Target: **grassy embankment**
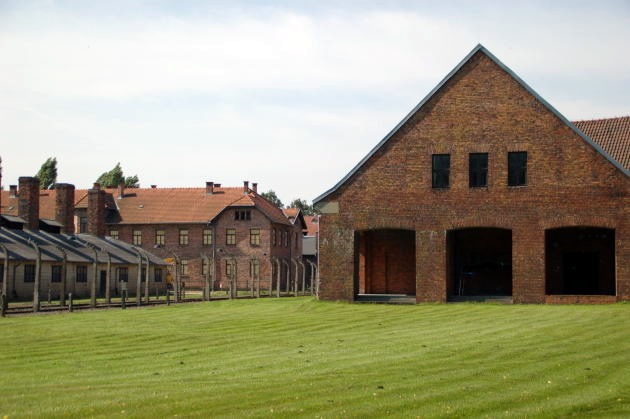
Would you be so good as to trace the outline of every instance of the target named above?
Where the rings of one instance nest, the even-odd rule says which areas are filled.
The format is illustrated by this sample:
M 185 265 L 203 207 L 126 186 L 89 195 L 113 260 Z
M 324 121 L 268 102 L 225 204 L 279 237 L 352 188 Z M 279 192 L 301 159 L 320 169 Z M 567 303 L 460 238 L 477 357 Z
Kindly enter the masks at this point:
M 473 304 L 398 306 L 366 305 L 317 302 L 307 298 L 227 301 L 137 309 L 82 312 L 0 319 L 0 417 L 41 416 L 199 416 L 322 416 L 326 417 L 367 416 L 534 416 L 630 416 L 630 304 L 602 306 L 554 306 Z

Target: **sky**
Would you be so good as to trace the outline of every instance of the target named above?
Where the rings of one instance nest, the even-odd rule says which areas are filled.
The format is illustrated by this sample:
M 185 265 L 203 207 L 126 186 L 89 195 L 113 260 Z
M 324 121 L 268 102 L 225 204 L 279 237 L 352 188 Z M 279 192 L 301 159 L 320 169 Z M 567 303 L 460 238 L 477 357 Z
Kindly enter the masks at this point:
M 227 186 L 241 186 L 243 181 L 259 182 L 259 191 L 274 190 L 285 204 L 298 197 L 310 201 L 337 183 L 478 43 L 483 44 L 569 120 L 577 120 L 630 115 L 630 65 L 630 1 L 526 1 L 441 1 L 341 1 L 14 1 L 0 0 L 0 153 L 3 169 L 2 187 L 17 183 L 18 176 L 33 176 L 48 156 L 58 159 L 58 182 L 74 183 L 79 189 L 87 187 L 119 161 L 126 175 L 138 175 L 142 187 L 203 187 L 208 180 Z

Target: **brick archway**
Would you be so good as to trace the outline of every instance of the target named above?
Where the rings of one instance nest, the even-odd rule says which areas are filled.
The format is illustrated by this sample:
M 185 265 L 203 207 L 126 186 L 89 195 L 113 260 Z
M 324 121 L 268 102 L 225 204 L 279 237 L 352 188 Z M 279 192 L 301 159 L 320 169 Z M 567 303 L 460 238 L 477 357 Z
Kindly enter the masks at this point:
M 356 277 L 358 284 L 357 288 L 358 294 L 393 294 L 416 295 L 415 231 L 399 229 L 376 229 L 358 232 L 356 233 L 357 240 L 355 254 Z

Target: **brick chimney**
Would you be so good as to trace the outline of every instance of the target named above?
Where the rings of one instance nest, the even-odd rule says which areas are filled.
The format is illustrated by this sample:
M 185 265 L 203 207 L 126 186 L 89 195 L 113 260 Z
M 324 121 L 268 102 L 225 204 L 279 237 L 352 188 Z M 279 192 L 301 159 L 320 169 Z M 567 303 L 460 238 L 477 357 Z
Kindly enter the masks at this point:
M 255 194 L 259 193 L 257 191 L 257 189 L 258 183 L 254 182 L 252 184 L 252 189 Z
M 248 194 L 249 190 L 249 183 L 248 181 L 244 181 L 243 184 L 243 192 L 244 194 Z
M 212 182 L 206 182 L 206 194 L 210 195 L 214 193 L 214 183 Z
M 61 229 L 61 233 L 68 234 L 73 234 L 75 230 L 74 221 L 74 211 L 75 185 L 64 183 L 57 183 L 54 187 L 56 196 L 55 197 L 55 220 L 63 225 Z
M 19 193 L 18 216 L 24 219 L 26 223 L 24 227 L 30 230 L 39 230 L 39 179 L 32 177 L 19 177 Z
M 101 189 L 99 184 L 95 183 L 92 189 L 88 190 L 88 207 L 87 211 L 88 219 L 87 232 L 90 234 L 101 237 L 105 235 L 105 191 Z
M 123 199 L 124 197 L 125 188 L 125 184 L 126 183 L 122 182 L 118 185 L 117 192 L 117 199 Z M 96 183 L 95 185 L 97 185 Z
M 17 187 L 18 189 L 17 185 L 10 185 L 10 193 L 9 197 L 11 198 L 15 198 L 18 196 Z

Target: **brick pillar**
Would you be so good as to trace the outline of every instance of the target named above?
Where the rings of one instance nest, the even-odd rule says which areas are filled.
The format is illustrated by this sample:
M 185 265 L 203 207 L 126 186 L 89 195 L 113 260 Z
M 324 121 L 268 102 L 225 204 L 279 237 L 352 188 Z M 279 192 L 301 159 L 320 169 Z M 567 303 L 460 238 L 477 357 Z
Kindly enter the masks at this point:
M 75 189 L 74 185 L 65 183 L 58 183 L 54 185 L 55 191 L 55 220 L 63 225 L 61 229 L 61 233 L 68 234 L 73 234 L 75 230 L 74 221 L 74 209 Z
M 33 177 L 19 177 L 19 194 L 18 215 L 26 221 L 25 228 L 32 230 L 39 230 L 39 187 L 40 183 L 38 178 Z
M 620 222 L 615 230 L 616 278 L 616 292 L 618 301 L 630 301 L 630 217 L 621 215 Z
M 415 238 L 416 240 L 416 302 L 447 302 L 447 242 L 446 237 L 448 233 L 444 230 L 417 230 Z
M 513 289 L 513 303 L 543 303 L 545 299 L 545 230 L 537 224 L 520 224 L 512 230 L 512 267 Z
M 88 191 L 88 220 L 87 233 L 100 237 L 105 235 L 105 191 L 101 189 L 99 183 L 94 183 L 93 188 Z
M 319 297 L 323 300 L 337 300 L 354 301 L 355 286 L 354 282 L 355 268 L 354 257 L 355 247 L 354 230 L 345 228 L 338 214 L 327 214 L 322 217 L 321 229 L 323 238 L 320 244 L 320 267 L 321 271 L 320 278 L 320 292 Z

